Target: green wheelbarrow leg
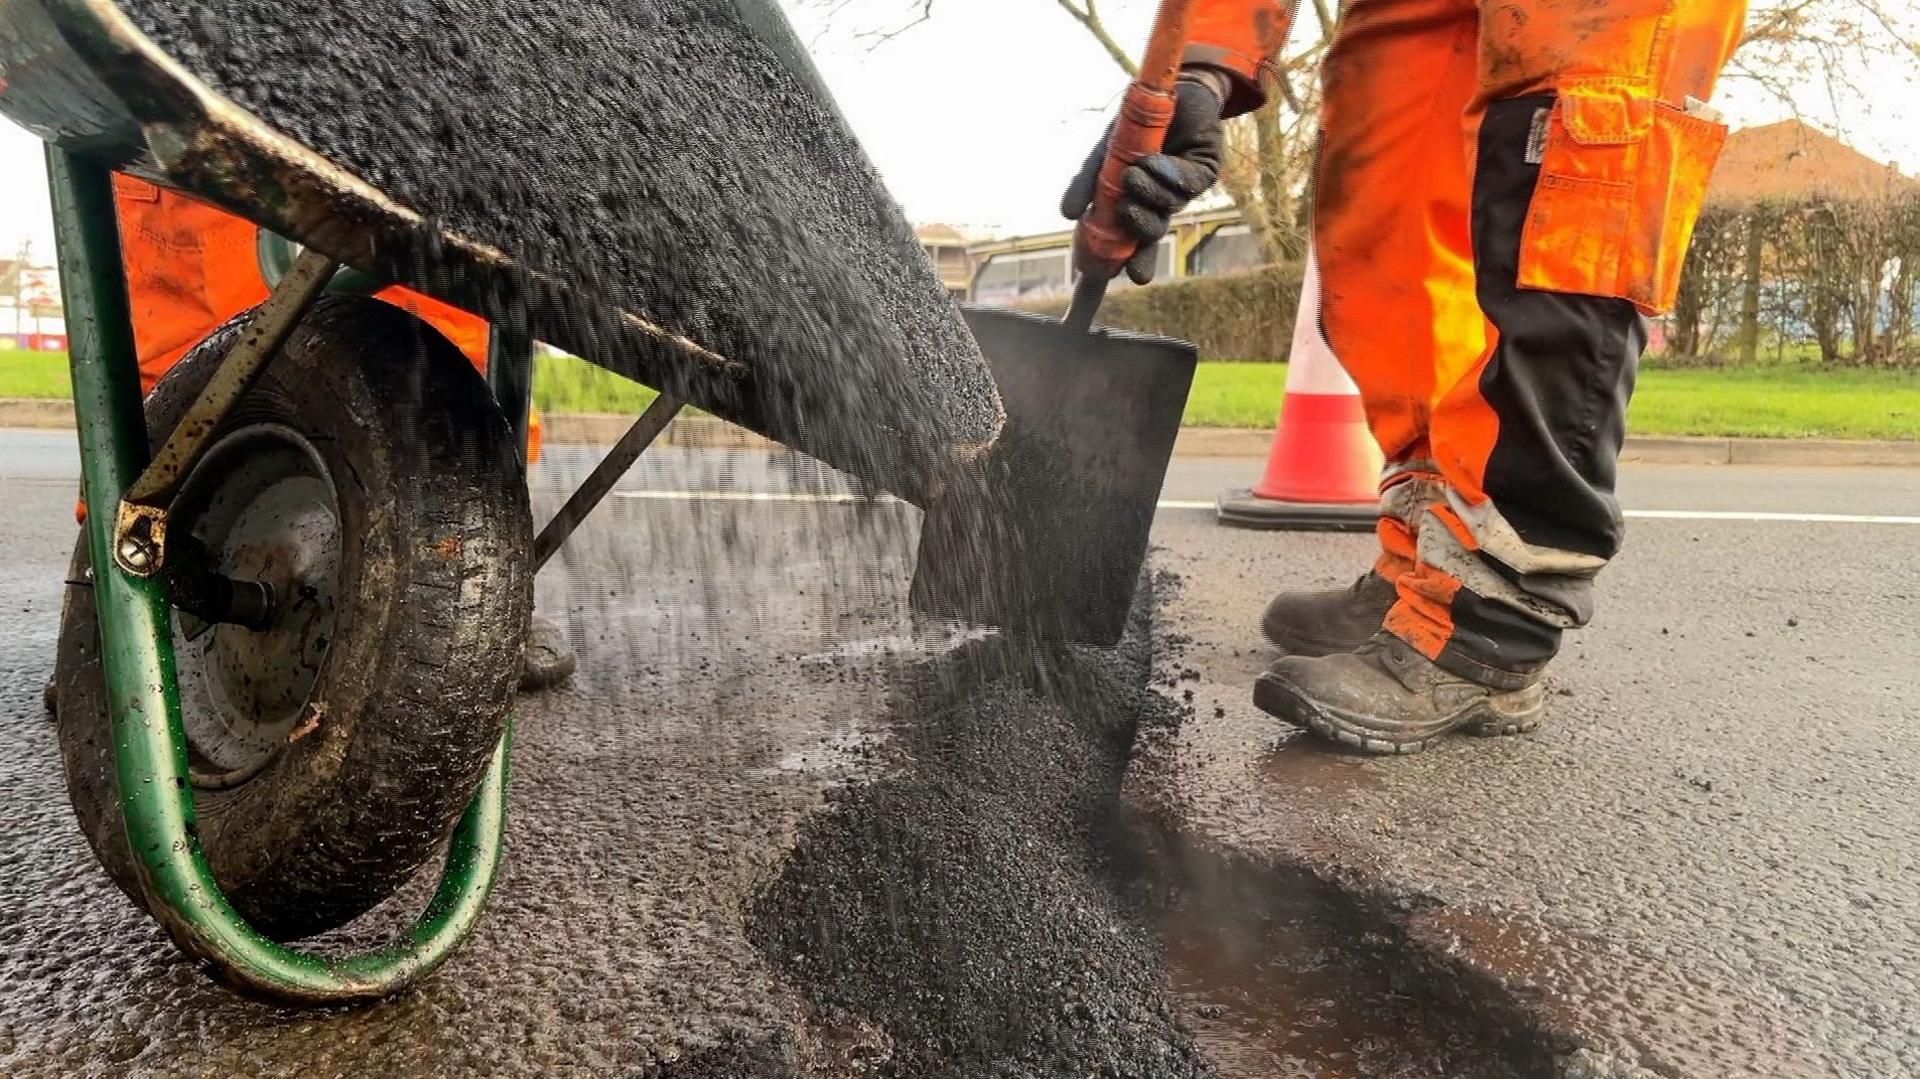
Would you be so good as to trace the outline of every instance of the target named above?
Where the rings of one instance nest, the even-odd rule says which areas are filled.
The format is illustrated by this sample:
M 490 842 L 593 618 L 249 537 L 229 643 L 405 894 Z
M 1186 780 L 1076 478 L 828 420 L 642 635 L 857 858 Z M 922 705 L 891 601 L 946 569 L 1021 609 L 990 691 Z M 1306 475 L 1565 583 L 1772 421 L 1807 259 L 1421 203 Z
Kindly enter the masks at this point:
M 223 895 L 200 848 L 188 772 L 168 608 L 161 581 L 128 576 L 112 556 L 114 507 L 150 457 L 109 172 L 50 146 L 47 158 L 65 303 L 85 490 L 92 509 L 87 520 L 104 669 L 113 722 L 121 805 L 149 908 L 178 945 L 209 967 L 218 978 L 252 995 L 292 1004 L 343 1003 L 375 999 L 399 991 L 433 971 L 471 935 L 491 891 L 502 858 L 511 728 L 504 735 L 477 794 L 455 829 L 440 886 L 419 921 L 399 942 L 370 953 L 333 959 L 295 951 L 263 937 L 242 919 Z

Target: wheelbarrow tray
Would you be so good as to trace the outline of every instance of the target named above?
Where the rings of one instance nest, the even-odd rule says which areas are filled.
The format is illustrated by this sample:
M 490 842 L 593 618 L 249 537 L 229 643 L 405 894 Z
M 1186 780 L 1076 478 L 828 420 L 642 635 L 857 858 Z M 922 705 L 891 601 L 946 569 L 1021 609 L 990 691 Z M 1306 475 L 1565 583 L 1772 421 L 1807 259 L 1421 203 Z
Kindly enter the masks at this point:
M 1052 333 L 1035 320 L 958 311 L 771 0 L 585 0 L 563 11 L 529 3 L 462 6 L 496 20 L 479 37 L 469 24 L 405 3 L 335 18 L 332 7 L 302 11 L 321 31 L 263 4 L 189 10 L 150 0 L 0 0 L 0 110 L 65 151 L 201 198 L 381 280 L 406 284 L 793 447 L 928 510 L 915 600 L 925 609 L 1105 643 L 1118 638 L 1192 372 L 1192 348 L 1169 341 Z M 502 59 L 475 68 L 471 56 L 491 48 L 518 62 L 552 41 L 601 65 L 568 76 L 593 92 L 598 125 L 657 140 L 656 176 L 606 175 L 611 165 L 566 174 L 595 192 L 539 190 L 558 206 L 523 206 L 518 217 L 471 206 L 478 171 L 494 165 L 516 175 L 563 154 L 648 172 L 619 139 L 571 135 L 548 146 L 524 145 L 529 116 L 551 118 L 567 87 L 539 79 L 500 90 Z M 576 211 L 614 224 L 606 236 L 653 239 L 664 251 L 554 241 L 532 222 L 566 225 Z M 407 47 L 372 54 L 328 46 L 346 33 L 391 33 Z M 351 117 L 356 140 L 334 125 L 285 103 L 301 93 Z M 410 205 L 365 178 L 370 172 L 396 179 L 448 205 Z M 406 137 L 488 148 L 505 159 L 441 154 Z M 344 148 L 328 156 L 286 133 L 289 124 Z M 366 101 L 342 91 L 338 67 L 368 78 Z M 462 71 L 490 88 L 469 98 L 443 68 Z M 500 243 L 452 226 L 467 212 Z M 200 72 L 256 102 L 250 109 L 214 89 Z M 609 259 L 645 268 L 609 284 Z M 547 104 L 521 117 L 501 116 L 531 98 Z M 159 36 L 194 59 L 193 71 L 159 45 Z M 623 34 L 612 57 L 592 37 Z M 611 303 L 609 289 L 648 304 Z M 659 190 L 669 180 L 696 191 Z
M 436 207 L 406 205 L 344 164 L 315 151 L 219 93 L 143 33 L 122 6 L 107 0 L 5 0 L 0 3 L 0 111 L 61 148 L 207 201 L 380 279 L 401 283 L 566 349 L 607 370 L 655 387 L 918 502 L 932 477 L 985 449 L 1005 419 L 991 376 L 898 212 L 860 158 L 851 180 L 842 169 L 817 181 L 868 188 L 848 194 L 896 251 L 911 245 L 911 254 L 876 272 L 907 280 L 893 301 L 806 312 L 816 338 L 797 346 L 814 354 L 796 357 L 792 334 L 765 349 L 720 347 L 703 333 L 650 312 L 612 304 L 560 268 L 528 266 L 513 253 L 434 219 Z M 818 102 L 808 138 L 832 140 L 860 152 L 783 20 L 759 0 L 738 0 L 735 11 L 699 17 L 731 20 Z M 803 307 L 862 267 L 817 266 L 817 280 L 791 282 L 791 295 L 747 295 L 742 301 L 769 311 Z M 912 320 L 917 328 L 888 337 L 875 326 Z M 724 256 L 748 266 L 763 252 L 738 249 Z

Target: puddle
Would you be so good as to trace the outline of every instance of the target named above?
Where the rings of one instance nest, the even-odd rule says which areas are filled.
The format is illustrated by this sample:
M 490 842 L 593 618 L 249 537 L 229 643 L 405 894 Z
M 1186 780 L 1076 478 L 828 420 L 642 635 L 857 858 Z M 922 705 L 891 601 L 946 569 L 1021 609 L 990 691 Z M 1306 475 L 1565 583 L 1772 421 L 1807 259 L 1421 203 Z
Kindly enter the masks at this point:
M 1172 856 L 1161 850 L 1147 851 L 1142 887 L 1164 949 L 1166 985 L 1199 1046 L 1222 1079 L 1430 1079 L 1435 1076 L 1505 1077 L 1539 1074 L 1540 1054 L 1405 977 L 1390 955 L 1388 935 L 1366 930 L 1359 914 L 1321 882 L 1251 866 L 1187 848 Z
M 1166 948 L 1168 981 L 1201 1048 L 1225 1079 L 1313 1076 L 1328 1079 L 1421 1079 L 1441 1075 L 1522 1075 L 1455 1022 L 1412 994 L 1396 991 L 1389 975 L 1325 918 L 1305 911 L 1306 902 L 1277 901 L 1263 910 L 1222 911 L 1216 903 L 1190 899 L 1161 914 L 1158 926 Z
M 1336 889 L 1309 876 L 1234 862 L 1188 847 L 1171 854 L 1157 849 L 1144 852 L 1142 888 L 1164 950 L 1165 983 L 1202 1052 L 1222 1078 L 1423 1079 L 1438 1076 L 1500 1077 L 1552 1074 L 1578 1046 L 1594 1060 L 1632 1063 L 1631 1075 L 1816 1074 L 1820 1061 L 1788 1033 L 1793 1024 L 1779 1003 L 1754 992 L 1703 983 L 1676 966 L 1564 933 L 1522 916 L 1452 907 L 1370 912 Z

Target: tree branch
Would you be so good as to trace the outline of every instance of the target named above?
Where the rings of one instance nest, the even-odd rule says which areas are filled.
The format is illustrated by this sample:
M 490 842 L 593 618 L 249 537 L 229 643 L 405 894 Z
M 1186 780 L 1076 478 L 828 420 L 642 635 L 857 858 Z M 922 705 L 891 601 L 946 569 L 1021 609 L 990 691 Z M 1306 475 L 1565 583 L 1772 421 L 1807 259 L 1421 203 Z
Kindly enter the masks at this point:
M 1887 34 L 1898 46 L 1916 59 L 1920 59 L 1920 38 L 1912 39 L 1905 37 L 1903 29 L 1895 24 L 1889 16 L 1879 6 L 1866 0 L 1861 0 L 1859 5 Z
M 1313 6 L 1316 17 L 1323 39 L 1331 37 L 1336 21 L 1327 4 L 1327 0 L 1313 0 Z
M 935 0 L 917 0 L 919 7 L 918 15 L 910 22 L 890 31 L 876 31 L 863 33 L 858 36 L 860 40 L 871 42 L 870 49 L 877 49 L 932 19 Z M 834 11 L 840 10 L 837 6 Z
M 1137 77 L 1139 73 L 1138 64 L 1131 56 L 1112 36 L 1099 13 L 1096 0 L 1083 0 L 1083 6 L 1076 6 L 1072 0 L 1056 0 L 1057 5 L 1082 24 L 1103 48 L 1114 62 L 1130 77 Z M 923 0 L 930 5 L 932 0 Z

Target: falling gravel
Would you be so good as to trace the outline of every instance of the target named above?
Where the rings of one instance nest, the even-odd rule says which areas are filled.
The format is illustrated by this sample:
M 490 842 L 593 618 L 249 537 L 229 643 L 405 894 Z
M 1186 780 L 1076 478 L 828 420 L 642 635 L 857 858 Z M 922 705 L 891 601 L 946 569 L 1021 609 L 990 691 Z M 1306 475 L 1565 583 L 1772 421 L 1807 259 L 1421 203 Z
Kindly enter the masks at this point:
M 507 251 L 520 265 L 655 321 L 749 367 L 810 423 L 840 428 L 877 458 L 903 440 L 933 446 L 986 442 L 1004 418 L 981 359 L 902 218 L 823 95 L 777 14 L 760 0 L 582 0 L 560 6 L 516 2 L 242 0 L 210 8 L 171 0 L 128 3 L 137 24 L 210 85 L 263 119 L 448 228 Z M 1143 588 L 1121 647 L 1101 650 L 992 638 L 897 673 L 880 776 L 842 789 L 802 827 L 793 851 L 757 892 L 746 913 L 751 943 L 808 1001 L 806 1052 L 848 1073 L 907 1077 L 1198 1076 L 1206 1071 L 1163 991 L 1158 946 L 1110 865 L 1121 782 L 1138 722 L 1165 703 L 1147 689 L 1149 596 Z M 779 1043 L 740 1043 L 709 1062 L 718 1073 L 781 1074 Z
M 351 2 L 235 0 L 214 6 L 179 0 L 138 0 L 122 5 L 145 33 L 223 95 L 432 220 L 508 252 L 520 266 L 655 322 L 751 369 L 765 408 L 791 409 L 817 439 L 839 438 L 837 461 L 898 451 L 901 438 L 926 446 L 985 443 L 1001 422 L 998 402 L 979 354 L 912 235 L 776 10 L 763 0 L 578 0 L 561 5 L 514 0 Z
M 806 825 L 782 872 L 753 905 L 749 933 L 777 967 L 800 984 L 824 1015 L 857 1015 L 880 1028 L 867 1074 L 934 1079 L 1086 1076 L 1175 1078 L 1209 1074 L 1161 990 L 1159 950 L 1138 912 L 1121 899 L 1114 852 L 1119 789 L 1138 725 L 1171 707 L 1149 689 L 1148 587 L 1142 587 L 1126 640 L 1115 650 L 1040 647 L 997 639 L 902 673 L 896 685 L 892 774 L 844 792 Z

